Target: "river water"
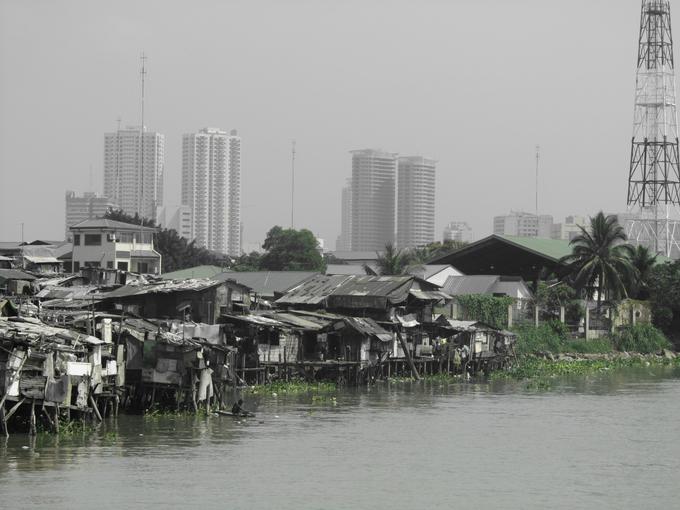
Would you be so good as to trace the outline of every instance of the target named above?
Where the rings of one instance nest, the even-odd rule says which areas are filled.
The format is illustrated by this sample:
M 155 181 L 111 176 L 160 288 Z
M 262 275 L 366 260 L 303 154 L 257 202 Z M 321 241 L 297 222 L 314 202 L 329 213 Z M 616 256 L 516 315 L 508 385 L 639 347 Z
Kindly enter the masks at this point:
M 155 417 L 124 416 L 106 423 L 98 433 L 74 437 L 39 436 L 33 441 L 21 434 L 0 443 L 0 508 L 150 508 L 309 509 L 560 508 L 678 508 L 680 497 L 680 369 L 647 368 L 626 370 L 560 381 L 548 390 L 533 390 L 522 383 L 383 383 L 366 389 L 339 391 L 335 399 L 312 400 L 308 395 L 247 398 L 246 404 L 257 410 L 257 418 L 244 420 L 227 417 Z

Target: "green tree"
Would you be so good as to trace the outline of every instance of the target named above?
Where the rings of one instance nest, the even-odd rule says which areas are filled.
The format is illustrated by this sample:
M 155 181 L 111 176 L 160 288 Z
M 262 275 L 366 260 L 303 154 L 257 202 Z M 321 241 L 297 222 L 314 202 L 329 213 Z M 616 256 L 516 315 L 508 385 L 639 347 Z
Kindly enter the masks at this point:
M 196 246 L 194 241 L 188 241 L 184 238 L 179 236 L 175 230 L 158 227 L 158 231 L 154 236 L 154 248 L 162 255 L 162 272 L 168 272 L 200 265 L 221 265 L 225 263 L 226 256 L 210 251 L 203 247 Z M 142 218 L 137 214 L 130 215 L 121 210 L 108 210 L 104 217 L 108 219 L 150 227 L 157 227 L 152 219 Z
M 651 270 L 656 264 L 656 255 L 651 252 L 647 247 L 641 245 L 637 245 L 630 255 L 630 259 L 635 271 L 632 280 L 629 285 L 629 295 L 637 299 L 648 299 L 649 295 L 648 282 Z
M 390 243 L 386 245 L 383 253 L 377 253 L 378 257 L 376 261 L 377 271 L 379 275 L 400 275 L 404 274 L 411 260 L 408 253 L 402 251 L 395 248 L 393 244 Z M 373 274 L 373 270 L 369 270 L 366 266 L 364 268 L 368 274 Z
M 650 270 L 647 281 L 652 311 L 652 317 L 654 324 L 677 342 L 680 338 L 680 260 L 656 265 Z
M 260 270 L 261 265 L 261 261 L 262 255 L 256 251 L 252 251 L 252 252 L 248 254 L 244 253 L 236 259 L 234 261 L 230 267 L 231 270 L 244 272 L 245 271 L 256 271 Z
M 582 232 L 569 242 L 572 247 L 572 253 L 560 260 L 567 268 L 571 284 L 576 290 L 585 292 L 588 297 L 592 297 L 593 291 L 597 289 L 597 305 L 599 313 L 604 292 L 607 291 L 609 300 L 627 297 L 626 283 L 632 281 L 635 270 L 632 265 L 630 259 L 632 249 L 630 245 L 626 244 L 627 238 L 623 228 L 618 222 L 616 216 L 608 215 L 600 212 L 590 220 L 590 229 L 579 227 Z
M 325 264 L 318 247 L 318 243 L 313 233 L 306 229 L 297 230 L 293 229 L 284 229 L 279 226 L 274 226 L 268 233 L 263 245 L 265 251 L 260 260 L 260 268 L 266 270 L 295 271 L 317 271 L 324 272 Z

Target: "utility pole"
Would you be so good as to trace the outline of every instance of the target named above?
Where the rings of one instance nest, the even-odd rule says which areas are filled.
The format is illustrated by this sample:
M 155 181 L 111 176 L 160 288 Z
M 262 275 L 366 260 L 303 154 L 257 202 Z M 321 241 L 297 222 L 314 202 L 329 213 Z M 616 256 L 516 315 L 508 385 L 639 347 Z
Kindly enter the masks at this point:
M 140 152 L 139 191 L 138 209 L 140 218 L 140 226 L 142 223 L 142 218 L 144 217 L 143 208 L 144 184 L 144 154 L 143 137 L 144 133 L 145 93 L 145 83 L 146 69 L 145 65 L 147 58 L 143 51 L 140 58 L 141 62 L 141 68 L 140 72 L 141 78 L 141 115 L 140 138 L 139 148 Z
M 538 189 L 539 185 L 539 168 L 540 150 L 540 146 L 536 144 L 535 149 L 535 157 L 536 161 L 535 170 L 535 213 L 538 217 L 538 197 L 539 193 Z
M 291 157 L 291 210 L 291 229 L 295 228 L 294 227 L 294 211 L 295 189 L 295 165 L 296 147 L 296 143 L 295 139 L 292 140 Z

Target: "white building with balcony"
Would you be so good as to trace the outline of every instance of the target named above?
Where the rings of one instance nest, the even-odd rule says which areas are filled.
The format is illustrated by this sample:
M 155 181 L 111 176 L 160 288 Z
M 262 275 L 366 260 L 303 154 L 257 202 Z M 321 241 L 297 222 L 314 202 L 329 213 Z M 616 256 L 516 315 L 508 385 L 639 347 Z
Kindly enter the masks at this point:
M 158 229 L 106 219 L 92 219 L 83 221 L 70 227 L 73 240 L 72 263 L 73 272 L 78 272 L 81 268 L 92 267 L 115 269 L 144 274 L 161 274 L 161 256 L 154 248 L 153 235 Z

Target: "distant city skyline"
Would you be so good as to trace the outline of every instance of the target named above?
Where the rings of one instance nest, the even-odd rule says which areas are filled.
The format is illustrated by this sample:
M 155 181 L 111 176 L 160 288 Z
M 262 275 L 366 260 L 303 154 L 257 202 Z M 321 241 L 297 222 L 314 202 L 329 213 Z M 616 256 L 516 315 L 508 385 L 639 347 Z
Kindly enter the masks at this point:
M 539 211 L 561 218 L 577 210 L 582 214 L 625 210 L 640 2 L 569 2 L 557 10 L 546 2 L 392 2 L 387 10 L 380 3 L 349 1 L 329 6 L 294 0 L 284 3 L 260 0 L 239 4 L 208 2 L 192 6 L 192 14 L 204 21 L 199 29 L 187 28 L 185 7 L 165 3 L 161 18 L 156 4 L 125 1 L 94 8 L 90 2 L 66 0 L 57 3 L 3 2 L 0 6 L 0 174 L 13 184 L 0 189 L 0 239 L 18 239 L 22 222 L 26 239 L 63 236 L 64 190 L 103 192 L 101 133 L 115 131 L 119 118 L 122 125 L 140 125 L 139 55 L 147 54 L 146 125 L 165 135 L 164 196 L 177 198 L 181 185 L 181 135 L 195 126 L 236 126 L 249 143 L 242 178 L 242 221 L 247 245 L 261 242 L 271 225 L 287 226 L 290 209 L 290 139 L 297 139 L 295 227 L 307 227 L 322 239 L 335 240 L 340 230 L 338 195 L 347 175 L 347 150 L 358 147 L 396 147 L 401 153 L 431 155 L 438 159 L 435 230 L 440 233 L 452 218 L 465 218 L 478 239 L 491 232 L 490 218 L 513 209 L 534 210 L 534 146 L 540 143 Z M 472 19 L 485 20 L 487 30 L 495 35 L 471 53 L 461 51 L 479 32 Z M 517 57 L 542 63 L 539 68 L 516 69 Z M 429 27 L 404 38 L 416 20 Z M 413 61 L 421 72 L 393 73 Z M 215 65 L 226 49 L 231 47 L 228 66 Z M 26 196 L 41 204 L 40 211 L 26 206 Z M 351 41 L 340 27 L 353 27 Z M 390 29 L 375 26 L 376 18 Z

